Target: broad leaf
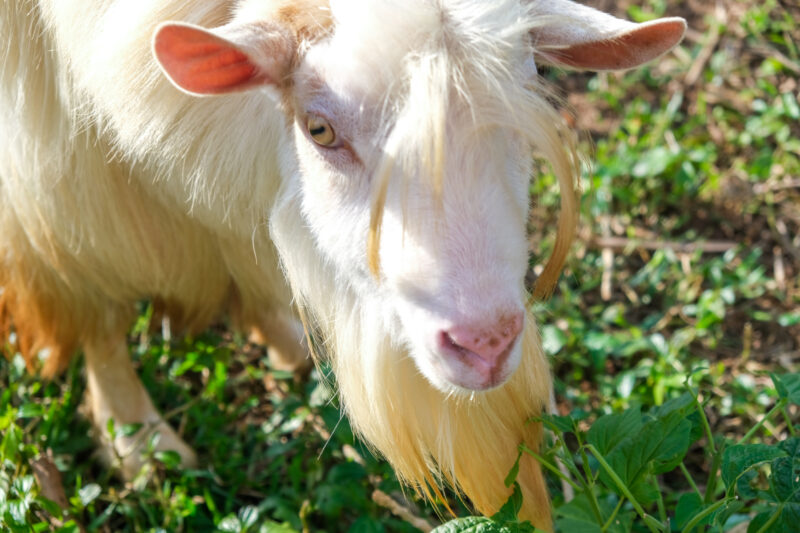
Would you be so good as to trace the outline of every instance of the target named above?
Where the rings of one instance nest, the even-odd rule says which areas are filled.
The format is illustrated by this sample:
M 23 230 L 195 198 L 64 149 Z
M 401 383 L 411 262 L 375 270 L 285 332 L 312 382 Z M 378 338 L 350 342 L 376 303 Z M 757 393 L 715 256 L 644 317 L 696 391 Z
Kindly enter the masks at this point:
M 722 478 L 727 488 L 730 488 L 737 478 L 743 474 L 746 470 L 755 465 L 786 455 L 786 452 L 777 447 L 760 444 L 751 444 L 747 445 L 732 445 L 725 449 L 722 460 L 721 467 Z
M 602 455 L 607 456 L 624 439 L 637 433 L 642 428 L 642 417 L 638 408 L 630 408 L 622 413 L 602 416 L 592 425 L 587 434 L 587 442 L 593 445 Z
M 770 376 L 780 397 L 786 399 L 795 404 L 800 406 L 800 373 L 786 374 L 779 375 L 771 373 Z
M 501 526 L 495 522 L 488 518 L 482 517 L 469 517 L 451 521 L 434 529 L 431 533 L 511 533 L 510 529 Z
M 684 456 L 690 444 L 691 425 L 680 412 L 675 411 L 662 418 L 650 420 L 644 425 L 639 433 L 622 441 L 605 459 L 625 484 L 643 504 L 650 504 L 658 498 L 658 489 L 647 481 L 647 474 L 665 472 L 674 468 Z M 602 469 L 599 477 L 605 485 L 616 492 L 619 488 Z

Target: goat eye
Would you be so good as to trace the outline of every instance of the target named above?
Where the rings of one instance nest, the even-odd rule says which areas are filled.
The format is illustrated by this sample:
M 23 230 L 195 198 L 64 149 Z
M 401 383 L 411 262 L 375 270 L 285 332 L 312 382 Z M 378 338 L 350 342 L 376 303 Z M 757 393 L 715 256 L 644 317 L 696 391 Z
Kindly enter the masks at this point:
M 325 119 L 317 115 L 308 115 L 306 122 L 306 126 L 310 136 L 318 145 L 325 147 L 332 147 L 336 141 L 336 135 L 334 130 L 330 123 Z

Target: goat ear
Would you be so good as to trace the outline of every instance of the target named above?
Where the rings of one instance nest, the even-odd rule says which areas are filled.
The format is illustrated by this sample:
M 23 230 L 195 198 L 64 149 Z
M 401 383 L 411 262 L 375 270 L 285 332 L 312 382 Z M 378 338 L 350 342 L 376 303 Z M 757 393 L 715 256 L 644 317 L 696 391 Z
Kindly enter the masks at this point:
M 280 85 L 290 72 L 295 52 L 294 39 L 286 32 L 275 26 L 265 23 L 230 25 L 210 30 L 186 23 L 168 22 L 159 26 L 154 35 L 152 48 L 155 58 L 168 79 L 179 89 L 190 94 L 200 96 L 225 94 L 242 91 L 265 85 Z
M 535 55 L 538 61 L 564 67 L 594 71 L 630 69 L 652 60 L 669 51 L 681 41 L 686 30 L 686 21 L 681 18 L 664 18 L 638 24 L 619 19 L 589 7 L 567 0 L 537 0 L 532 7 L 534 17 L 543 23 L 531 32 Z

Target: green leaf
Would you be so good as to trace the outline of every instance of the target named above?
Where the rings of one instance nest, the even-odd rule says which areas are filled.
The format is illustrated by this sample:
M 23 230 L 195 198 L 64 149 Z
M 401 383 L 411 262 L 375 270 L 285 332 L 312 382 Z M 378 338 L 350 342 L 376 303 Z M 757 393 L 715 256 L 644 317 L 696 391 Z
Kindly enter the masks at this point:
M 514 464 L 505 479 L 504 483 L 506 487 L 511 487 L 514 483 L 516 491 L 516 480 L 519 473 L 520 465 L 520 460 L 522 456 L 522 452 L 520 451 L 516 460 Z
M 638 407 L 634 407 L 626 410 L 622 413 L 602 416 L 592 425 L 587 434 L 587 442 L 595 446 L 599 452 L 605 456 L 609 454 L 614 448 L 618 446 L 623 439 L 638 432 L 642 426 L 641 414 Z
M 522 506 L 523 498 L 520 486 L 517 482 L 514 482 L 513 487 L 513 492 L 506 502 L 496 514 L 491 518 L 497 522 L 516 522 L 518 518 L 518 514 Z
M 259 529 L 259 533 L 299 533 L 290 526 L 285 524 L 281 524 L 272 521 L 268 521 L 263 523 Z
M 499 525 L 495 522 L 488 518 L 482 517 L 469 517 L 451 521 L 434 529 L 431 533 L 510 533 L 510 530 Z
M 239 533 L 243 529 L 241 524 L 237 516 L 231 514 L 222 519 L 217 526 L 218 530 L 221 531 L 231 533 Z
M 775 386 L 780 398 L 788 400 L 796 405 L 800 405 L 800 373 L 786 374 L 777 375 L 770 372 L 770 376 Z
M 562 433 L 570 433 L 575 431 L 575 420 L 570 416 L 562 416 L 546 414 L 542 414 L 540 418 L 545 425 L 552 430 Z
M 348 528 L 347 533 L 385 533 L 385 529 L 381 523 L 372 518 L 364 516 L 358 519 Z
M 796 513 L 800 519 L 800 438 L 790 438 L 780 444 L 781 451 L 786 452 L 788 456 L 775 458 L 771 464 L 770 484 L 771 494 L 775 502 L 785 504 L 783 513 Z
M 703 499 L 695 492 L 682 494 L 675 509 L 675 524 L 678 529 L 682 529 L 692 518 L 704 510 Z M 712 517 L 710 516 L 697 525 L 706 525 L 710 523 Z
M 41 404 L 31 403 L 24 403 L 19 409 L 17 415 L 18 418 L 34 418 L 42 416 L 44 412 L 44 408 Z
M 786 452 L 777 447 L 763 444 L 748 444 L 746 445 L 734 445 L 727 447 L 723 453 L 721 468 L 721 475 L 726 487 L 730 488 L 735 481 L 748 469 L 755 465 L 769 461 L 781 456 L 785 456 Z
M 784 530 L 776 529 L 778 520 L 773 518 L 776 513 L 775 511 L 767 511 L 759 514 L 752 520 L 748 526 L 747 531 L 749 533 L 758 533 L 763 531 L 763 533 L 788 533 Z M 764 527 L 772 520 L 771 526 L 764 531 Z
M 260 514 L 258 508 L 254 506 L 245 506 L 239 510 L 238 518 L 242 525 L 244 529 L 251 527 L 256 523 L 258 519 Z
M 796 312 L 782 314 L 778 318 L 778 324 L 783 327 L 787 327 L 796 325 L 800 323 L 800 313 Z
M 120 430 L 120 434 L 125 437 L 130 437 L 136 434 L 144 425 L 140 423 L 133 423 L 131 424 L 125 424 L 121 426 Z
M 95 483 L 90 484 L 86 485 L 79 490 L 78 495 L 81 503 L 83 507 L 86 507 L 98 497 L 99 497 L 102 492 L 101 487 Z
M 557 508 L 555 512 L 558 517 L 555 522 L 558 530 L 573 533 L 602 533 L 602 524 L 598 523 L 598 520 L 593 511 L 586 493 L 580 493 L 571 501 Z
M 154 453 L 154 458 L 166 466 L 167 468 L 172 469 L 178 468 L 181 462 L 181 457 L 178 452 L 171 450 L 167 450 L 163 451 L 158 451 Z
M 664 147 L 657 147 L 640 155 L 638 161 L 634 166 L 632 170 L 632 176 L 639 178 L 653 176 L 657 176 L 663 173 L 676 157 L 670 150 Z
M 567 335 L 562 330 L 555 326 L 551 325 L 546 325 L 542 327 L 541 332 L 542 345 L 547 355 L 555 355 L 563 348 L 567 341 Z
M 644 424 L 638 433 L 625 437 L 606 457 L 607 462 L 624 484 L 628 486 L 635 497 L 643 504 L 652 503 L 658 499 L 659 493 L 658 489 L 648 478 L 648 474 L 662 473 L 673 469 L 684 457 L 690 444 L 691 424 L 679 411 L 673 411 L 665 417 L 651 420 Z M 607 487 L 615 492 L 620 490 L 605 470 L 601 470 L 600 479 Z

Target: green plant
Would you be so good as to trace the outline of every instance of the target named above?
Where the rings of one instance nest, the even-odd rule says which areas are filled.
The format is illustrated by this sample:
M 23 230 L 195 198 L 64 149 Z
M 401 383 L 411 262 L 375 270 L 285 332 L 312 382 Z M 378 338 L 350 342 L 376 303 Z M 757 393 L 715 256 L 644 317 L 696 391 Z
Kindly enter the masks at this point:
M 687 385 L 688 392 L 644 413 L 637 407 L 598 418 L 587 430 L 581 429 L 582 419 L 571 416 L 546 416 L 541 419 L 553 434 L 553 446 L 541 456 L 522 444 L 519 451 L 535 456 L 547 470 L 574 491 L 574 498 L 557 504 L 554 510 L 556 530 L 566 532 L 603 532 L 624 533 L 636 531 L 693 533 L 704 531 L 721 532 L 742 521 L 750 521 L 748 533 L 788 532 L 796 529 L 800 508 L 800 439 L 798 429 L 789 419 L 787 406 L 800 404 L 800 374 L 771 375 L 778 398 L 776 405 L 737 442 L 712 434 L 703 403 L 696 390 Z M 516 525 L 513 509 L 520 509 L 516 492 L 499 516 L 488 518 L 460 519 L 439 528 L 435 532 L 498 531 L 534 531 L 530 525 Z M 773 417 L 785 417 L 790 437 L 770 444 L 749 442 Z M 703 451 L 712 466 L 705 476 L 692 475 L 684 462 L 691 445 L 703 440 Z M 664 489 L 660 478 L 671 474 L 683 476 L 687 490 L 672 492 Z

